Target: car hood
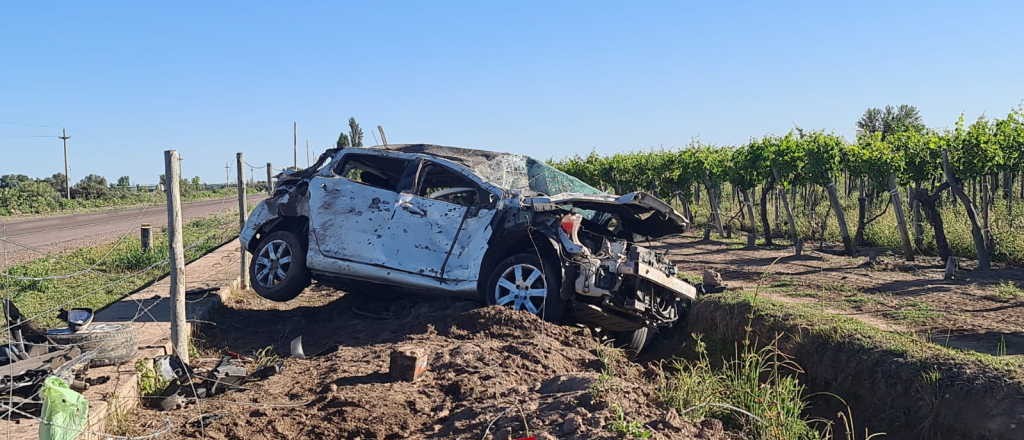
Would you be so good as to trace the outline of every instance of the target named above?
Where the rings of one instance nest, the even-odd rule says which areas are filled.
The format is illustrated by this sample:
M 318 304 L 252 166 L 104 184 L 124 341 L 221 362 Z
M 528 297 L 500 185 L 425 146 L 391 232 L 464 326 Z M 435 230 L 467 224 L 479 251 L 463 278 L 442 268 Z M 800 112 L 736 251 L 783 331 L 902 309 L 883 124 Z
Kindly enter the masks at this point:
M 653 238 L 657 238 L 672 234 L 683 233 L 689 221 L 681 214 L 664 201 L 654 196 L 644 192 L 633 192 L 621 196 L 604 194 L 563 193 L 545 197 L 532 197 L 534 203 L 568 204 L 577 208 L 611 213 L 619 217 L 626 228 L 635 234 Z

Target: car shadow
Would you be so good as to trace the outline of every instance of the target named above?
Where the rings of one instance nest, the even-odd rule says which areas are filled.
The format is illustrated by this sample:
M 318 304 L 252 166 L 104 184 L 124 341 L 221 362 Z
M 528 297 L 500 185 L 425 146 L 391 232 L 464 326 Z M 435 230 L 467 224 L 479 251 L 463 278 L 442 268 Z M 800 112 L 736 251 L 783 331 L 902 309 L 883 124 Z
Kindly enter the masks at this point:
M 430 331 L 444 331 L 456 325 L 462 312 L 481 307 L 481 303 L 463 299 L 403 293 L 383 288 L 375 292 L 348 293 L 324 287 L 313 287 L 293 301 L 300 305 L 264 303 L 252 308 L 247 305 L 266 301 L 261 299 L 230 303 L 219 312 L 215 323 L 204 325 L 197 336 L 204 348 L 213 351 L 232 351 L 244 354 L 254 353 L 269 346 L 279 356 L 290 356 L 290 343 L 301 335 L 304 354 L 313 356 L 343 347 L 358 347 L 370 345 L 398 343 Z M 314 298 L 303 298 L 311 293 Z

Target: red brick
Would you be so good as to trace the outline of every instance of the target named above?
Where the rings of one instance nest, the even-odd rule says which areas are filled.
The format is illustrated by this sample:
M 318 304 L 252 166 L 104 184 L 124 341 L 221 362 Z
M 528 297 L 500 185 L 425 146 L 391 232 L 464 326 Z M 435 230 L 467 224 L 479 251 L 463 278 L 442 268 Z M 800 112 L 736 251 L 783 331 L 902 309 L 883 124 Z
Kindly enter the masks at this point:
M 391 353 L 390 361 L 389 374 L 396 379 L 409 382 L 413 382 L 427 370 L 428 358 L 425 349 L 410 345 L 398 347 Z

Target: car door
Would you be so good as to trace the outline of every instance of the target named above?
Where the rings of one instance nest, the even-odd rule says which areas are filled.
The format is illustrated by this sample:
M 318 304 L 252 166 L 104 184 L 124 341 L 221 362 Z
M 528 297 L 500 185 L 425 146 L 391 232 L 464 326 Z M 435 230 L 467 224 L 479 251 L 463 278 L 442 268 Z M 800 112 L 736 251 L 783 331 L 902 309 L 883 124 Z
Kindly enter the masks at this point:
M 460 170 L 430 159 L 422 159 L 418 166 L 413 186 L 399 195 L 392 220 L 388 226 L 387 254 L 388 266 L 400 270 L 437 278 L 450 279 L 445 267 L 454 244 L 464 242 L 460 237 L 462 229 L 467 220 L 473 219 L 474 226 L 482 216 L 493 215 L 493 210 L 481 210 L 480 206 L 490 199 L 489 194 L 479 183 Z M 457 279 L 466 279 L 468 271 L 462 270 Z
M 409 162 L 405 159 L 376 154 L 348 153 L 341 158 L 331 174 L 313 178 L 310 183 L 310 214 L 311 234 L 315 239 L 317 248 L 324 257 L 375 265 L 386 265 L 388 261 L 383 240 L 394 212 L 394 208 L 399 195 L 397 191 Z

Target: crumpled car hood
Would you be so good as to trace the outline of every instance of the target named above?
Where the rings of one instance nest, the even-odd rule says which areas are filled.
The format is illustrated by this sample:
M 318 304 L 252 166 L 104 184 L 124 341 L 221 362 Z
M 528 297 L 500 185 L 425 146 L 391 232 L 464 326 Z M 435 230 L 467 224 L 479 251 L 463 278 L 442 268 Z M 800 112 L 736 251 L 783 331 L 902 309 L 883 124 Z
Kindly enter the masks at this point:
M 669 204 L 654 196 L 644 192 L 633 192 L 621 196 L 601 194 L 564 193 L 546 197 L 535 197 L 531 199 L 536 202 L 548 202 L 556 204 L 569 204 L 580 209 L 596 210 L 614 214 L 620 218 L 624 226 L 635 234 L 655 238 L 684 232 L 688 221 L 682 214 L 672 208 Z

